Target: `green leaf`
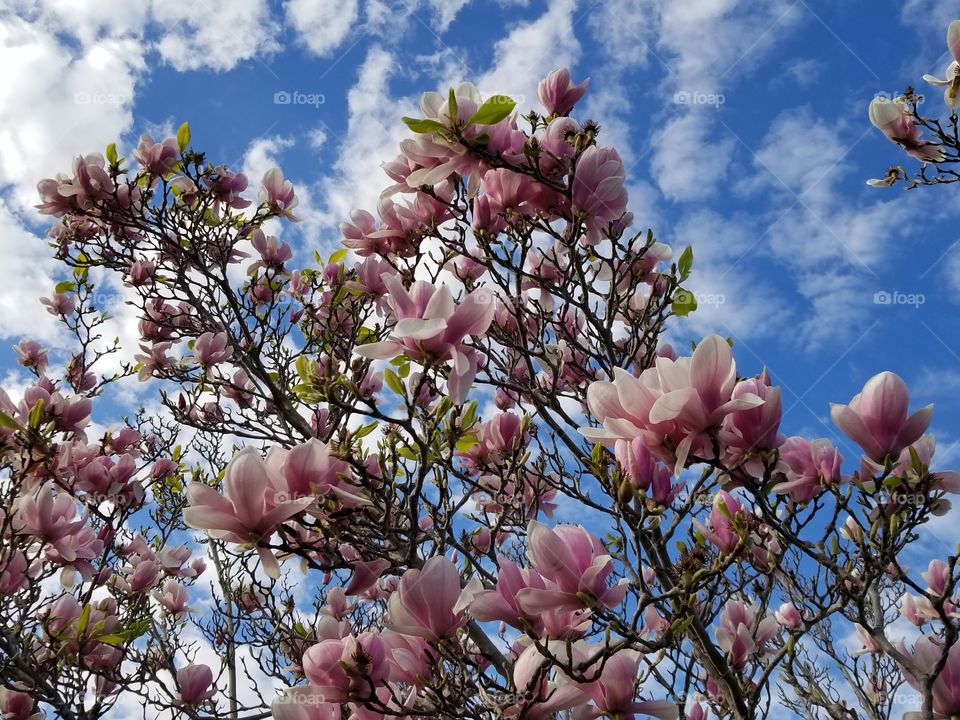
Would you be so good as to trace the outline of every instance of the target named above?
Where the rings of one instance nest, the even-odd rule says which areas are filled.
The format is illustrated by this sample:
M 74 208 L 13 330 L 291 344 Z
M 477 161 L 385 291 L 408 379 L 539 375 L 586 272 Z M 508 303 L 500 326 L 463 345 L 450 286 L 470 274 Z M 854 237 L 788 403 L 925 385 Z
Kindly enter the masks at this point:
M 468 124 L 491 125 L 499 122 L 509 116 L 517 104 L 512 98 L 502 95 L 494 95 L 486 100 L 478 109 L 468 122 Z
M 76 629 L 76 633 L 78 637 L 82 637 L 87 628 L 91 615 L 92 607 L 87 603 L 83 608 L 80 616 L 77 622 Z
M 384 377 L 386 385 L 394 392 L 399 395 L 404 395 L 404 386 L 402 381 L 395 371 L 388 368 L 384 370 Z
M 71 280 L 66 280 L 59 283 L 55 286 L 54 291 L 56 294 L 63 294 L 69 292 L 73 290 L 75 286 L 75 281 Z
M 111 166 L 117 164 L 118 157 L 115 143 L 110 143 L 106 148 L 106 158 Z
M 22 430 L 22 428 L 18 422 L 8 415 L 6 413 L 0 412 L 0 426 L 15 430 Z
M 296 359 L 295 368 L 300 378 L 306 382 L 310 382 L 314 376 L 315 365 L 308 356 L 302 355 Z
M 474 400 L 468 403 L 464 413 L 461 417 L 460 423 L 460 427 L 464 429 L 470 428 L 474 423 L 477 417 L 478 402 Z
M 39 427 L 42 414 L 43 413 L 44 403 L 43 399 L 38 399 L 29 413 L 28 420 L 29 427 L 34 428 Z
M 344 260 L 348 256 L 349 251 L 346 247 L 335 252 L 331 255 L 329 260 L 329 264 L 334 264 L 339 263 Z
M 885 489 L 890 490 L 894 490 L 902 485 L 903 483 L 902 479 L 895 476 L 891 476 L 884 479 L 882 484 Z
M 924 469 L 924 464 L 915 448 L 911 444 L 908 448 L 910 455 L 912 468 L 918 475 L 923 473 Z
M 687 246 L 682 253 L 678 261 L 677 266 L 681 282 L 688 278 L 692 267 L 693 259 L 693 252 L 691 246 Z
M 480 443 L 477 437 L 473 435 L 466 435 L 458 440 L 455 445 L 457 451 L 462 452 L 467 452 Z
M 680 317 L 684 317 L 696 310 L 697 304 L 695 296 L 690 292 L 686 290 L 680 289 L 674 296 L 672 305 L 672 309 L 675 315 Z
M 402 119 L 409 129 L 416 133 L 423 134 L 431 133 L 445 129 L 445 125 L 437 121 L 429 119 L 423 119 L 404 117 Z
M 458 110 L 458 105 L 454 88 L 450 88 L 448 94 L 448 116 L 454 124 L 457 120 L 459 115 Z
M 181 153 L 189 145 L 191 137 L 190 129 L 188 123 L 184 122 L 179 128 L 176 135 L 176 139 Z
M 379 423 L 375 421 L 363 426 L 357 430 L 354 434 L 354 438 L 361 438 L 365 437 L 374 431 L 378 427 Z
M 126 639 L 122 635 L 116 634 L 105 634 L 107 635 L 102 635 L 96 638 L 97 641 L 105 644 L 112 645 L 119 645 L 123 643 Z

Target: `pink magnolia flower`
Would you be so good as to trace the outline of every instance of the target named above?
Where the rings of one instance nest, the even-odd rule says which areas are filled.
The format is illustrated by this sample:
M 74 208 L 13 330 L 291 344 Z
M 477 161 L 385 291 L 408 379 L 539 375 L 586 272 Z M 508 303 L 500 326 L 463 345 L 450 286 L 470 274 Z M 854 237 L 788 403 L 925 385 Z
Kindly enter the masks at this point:
M 724 490 L 719 490 L 714 498 L 712 509 L 707 521 L 706 527 L 694 518 L 693 522 L 698 531 L 724 554 L 732 552 L 739 544 L 749 518 L 749 513 L 737 499 Z
M 127 592 L 133 594 L 152 589 L 160 581 L 161 569 L 159 563 L 152 559 L 138 557 L 130 566 L 124 568 L 125 572 L 118 584 Z
M 505 711 L 506 718 L 520 716 L 534 720 L 553 720 L 559 712 L 586 705 L 589 699 L 582 687 L 563 675 L 556 679 L 551 679 L 548 664 L 550 660 L 542 654 L 535 644 L 531 644 L 520 653 L 513 670 L 513 681 L 519 695 L 518 703 Z M 566 642 L 562 641 L 548 641 L 548 649 L 561 657 L 567 656 Z
M 855 624 L 855 632 L 856 638 L 861 642 L 861 647 L 850 652 L 851 655 L 856 656 L 871 654 L 882 653 L 882 648 L 872 636 L 868 630 L 859 624 Z
M 946 592 L 947 585 L 951 579 L 951 574 L 948 565 L 940 559 L 935 559 L 930 561 L 928 568 L 921 576 L 927 584 L 932 593 L 939 596 Z
M 612 148 L 600 148 L 594 145 L 587 148 L 578 158 L 572 186 L 573 209 L 585 216 L 589 230 L 587 240 L 591 244 L 597 244 L 601 238 L 601 231 L 612 222 L 619 220 L 625 215 L 628 198 L 625 183 L 625 171 L 618 153 Z M 630 225 L 629 220 L 622 225 Z
M 615 446 L 615 456 L 620 467 L 633 487 L 646 492 L 654 485 L 660 486 L 664 481 L 669 488 L 671 476 L 670 470 L 660 463 L 650 450 L 643 437 L 637 437 L 630 440 L 617 440 Z
M 212 367 L 229 359 L 233 354 L 233 348 L 229 342 L 229 335 L 225 332 L 214 333 L 206 332 L 195 341 L 193 352 L 197 363 L 209 371 Z
M 810 440 L 800 437 L 791 437 L 784 442 L 779 449 L 780 459 L 784 467 L 786 480 L 773 486 L 772 490 L 779 494 L 788 494 L 795 502 L 806 502 L 820 495 L 826 487 L 839 484 L 841 479 L 842 456 L 827 439 Z
M 620 439 L 645 438 L 649 448 L 674 463 L 674 474 L 679 475 L 692 451 L 712 455 L 712 441 L 706 431 L 720 426 L 726 416 L 733 412 L 755 408 L 765 403 L 763 399 L 747 391 L 734 398 L 732 393 L 736 384 L 736 370 L 729 344 L 719 336 L 711 335 L 698 345 L 692 356 L 673 360 L 667 357 L 658 357 L 655 366 L 644 371 L 638 379 L 623 369 L 615 368 L 613 382 L 599 381 L 591 383 L 587 391 L 587 404 L 594 417 L 603 424 L 601 428 L 581 428 L 580 432 L 590 440 L 607 443 Z
M 523 419 L 518 415 L 506 412 L 500 412 L 489 420 L 481 424 L 476 431 L 478 442 L 467 451 L 459 454 L 474 469 L 478 469 L 485 465 L 495 464 L 505 457 L 508 457 L 525 443 L 527 439 L 523 429 Z
M 955 20 L 950 23 L 947 32 L 947 46 L 954 59 L 950 62 L 945 71 L 943 80 L 927 73 L 923 76 L 924 80 L 935 86 L 945 86 L 944 99 L 948 107 L 952 110 L 960 106 L 960 20 Z
M 752 408 L 733 412 L 725 418 L 723 436 L 724 442 L 740 451 L 752 453 L 759 451 L 778 447 L 782 441 L 778 433 L 782 414 L 780 388 L 769 385 L 769 377 L 765 371 L 760 377 L 742 380 L 736 384 L 731 395 L 732 400 L 743 396 L 758 397 L 764 400 L 762 404 Z
M 928 636 L 923 636 L 916 641 L 912 652 L 902 650 L 910 656 L 913 665 L 925 676 L 929 676 L 940 661 L 946 655 L 945 665 L 937 675 L 933 685 L 933 707 L 934 717 L 938 720 L 945 720 L 960 715 L 960 644 L 955 643 L 947 649 L 937 640 Z M 922 691 L 922 677 L 918 677 L 905 667 L 902 667 L 904 678 L 914 690 Z M 920 712 L 904 714 L 905 718 L 918 719 L 922 717 Z
M 297 206 L 298 202 L 293 185 L 289 180 L 285 180 L 282 171 L 278 168 L 272 168 L 266 172 L 263 178 L 259 198 L 260 202 L 268 205 L 272 211 L 294 221 L 298 220 L 292 213 L 293 208 Z
M 397 632 L 422 638 L 434 642 L 451 635 L 464 623 L 464 612 L 455 610 L 462 596 L 459 573 L 453 562 L 442 556 L 435 556 L 426 562 L 422 569 L 409 569 L 401 577 L 398 587 L 390 596 L 388 603 L 389 620 L 387 626 Z
M 803 623 L 803 619 L 801 614 L 794 604 L 789 602 L 781 605 L 779 609 L 775 612 L 775 617 L 778 623 L 786 629 L 793 630 L 802 627 Z
M 637 679 L 643 655 L 636 650 L 624 649 L 616 653 L 605 662 L 598 678 L 582 687 L 596 705 L 590 717 L 614 717 L 628 719 L 641 715 L 671 720 L 678 717 L 679 712 L 676 704 L 666 701 L 637 701 L 635 697 Z
M 894 373 L 887 371 L 874 376 L 865 385 L 862 391 L 854 397 L 847 405 L 831 404 L 831 415 L 835 424 L 852 440 L 860 446 L 871 460 L 883 463 L 888 455 L 896 456 L 922 437 L 932 418 L 933 406 L 929 404 L 908 417 L 909 395 L 905 382 Z
M 236 209 L 244 209 L 252 203 L 240 195 L 247 189 L 248 179 L 243 173 L 231 171 L 224 166 L 219 166 L 216 170 L 215 175 L 208 180 L 211 193 L 215 200 L 212 210 L 215 216 L 219 217 L 221 205 L 225 205 L 229 208 Z
M 149 174 L 158 177 L 163 177 L 171 172 L 178 159 L 180 153 L 176 138 L 169 137 L 160 142 L 155 142 L 150 135 L 145 134 L 140 137 L 138 147 L 133 151 L 133 156 Z
M 188 507 L 183 511 L 184 521 L 189 527 L 205 530 L 213 536 L 231 542 L 256 546 L 266 573 L 273 578 L 279 578 L 279 566 L 273 553 L 262 545 L 277 529 L 279 525 L 300 513 L 315 500 L 311 497 L 290 499 L 277 503 L 277 484 L 256 449 L 248 447 L 236 454 L 225 469 L 224 496 L 209 486 L 198 482 L 190 483 L 187 487 Z
M 156 374 L 161 373 L 173 367 L 175 359 L 167 354 L 174 343 L 168 341 L 151 344 L 141 344 L 140 348 L 142 352 L 134 355 L 134 358 L 140 366 L 138 373 L 138 379 L 142 382 L 148 380 Z
M 901 146 L 909 155 L 924 162 L 939 162 L 944 158 L 942 148 L 932 143 L 920 140 L 923 131 L 916 126 L 905 105 L 898 102 L 877 97 L 870 103 L 869 116 L 872 124 L 883 132 L 887 138 Z
M 0 554 L 0 597 L 8 597 L 13 595 L 25 586 L 29 580 L 27 559 L 21 550 L 3 550 Z
M 357 637 L 349 636 L 342 639 L 327 639 L 309 648 L 303 656 L 303 672 L 316 691 L 326 702 L 344 702 L 350 699 L 370 697 L 371 684 L 374 689 L 386 680 L 390 671 L 387 655 L 388 647 L 379 633 L 367 632 Z
M 42 203 L 36 206 L 41 213 L 61 216 L 73 210 L 93 211 L 97 203 L 110 197 L 110 193 L 114 188 L 114 183 L 107 171 L 105 158 L 101 154 L 94 153 L 86 156 L 77 156 L 73 163 L 74 177 L 70 178 L 61 174 L 55 179 L 46 178 L 38 183 L 38 191 L 41 197 Z
M 541 625 L 540 613 L 527 613 L 522 607 L 517 596 L 520 591 L 529 587 L 545 589 L 546 586 L 542 578 L 536 571 L 526 568 L 521 568 L 507 558 L 502 557 L 498 559 L 499 570 L 495 589 L 481 591 L 474 595 L 469 607 L 470 613 L 474 618 L 483 622 L 498 620 L 522 630 L 525 625 L 535 628 Z
M 22 496 L 17 503 L 16 517 L 19 522 L 18 531 L 48 542 L 56 547 L 61 545 L 61 541 L 68 540 L 79 533 L 84 526 L 84 519 L 78 516 L 74 499 L 66 493 L 54 493 L 52 482 L 48 482 L 39 489 L 35 495 Z M 69 543 L 62 543 L 65 548 Z
M 477 371 L 479 362 L 479 354 L 462 344 L 466 336 L 484 334 L 492 321 L 495 308 L 492 295 L 488 289 L 480 288 L 465 296 L 459 305 L 455 304 L 449 288 L 444 285 L 438 289 L 433 284 L 423 281 L 416 281 L 408 291 L 397 276 L 385 276 L 384 283 L 390 292 L 388 301 L 397 321 L 388 340 L 358 347 L 356 351 L 363 357 L 383 359 L 391 358 L 402 353 L 417 362 L 425 364 L 435 361 L 452 361 L 452 366 L 448 380 L 448 393 L 455 403 L 463 403 Z
M 38 343 L 34 341 L 25 339 L 13 348 L 18 356 L 18 362 L 25 367 L 31 368 L 35 369 L 38 374 L 43 374 L 48 364 L 48 349 L 44 348 Z
M 190 664 L 177 671 L 177 686 L 179 690 L 178 701 L 185 705 L 195 705 L 200 704 L 212 698 L 217 691 L 213 685 L 213 675 L 211 669 L 206 664 Z
M 757 606 L 737 600 L 730 600 L 726 604 L 720 618 L 720 623 L 716 630 L 717 643 L 727 654 L 732 664 L 738 668 L 743 668 L 751 657 L 764 654 L 767 650 L 767 643 L 777 634 L 777 621 L 772 614 L 765 613 L 761 616 L 761 611 Z
M 533 519 L 527 529 L 527 554 L 534 569 L 549 583 L 545 589 L 530 587 L 520 590 L 517 597 L 521 607 L 529 614 L 555 609 L 575 610 L 588 608 L 594 604 L 608 609 L 618 605 L 625 597 L 628 587 L 625 579 L 611 587 L 606 582 L 614 572 L 613 560 L 600 540 L 581 526 L 562 525 L 551 529 Z
M 278 495 L 277 501 L 304 498 L 336 499 L 342 506 L 349 507 L 370 504 L 362 489 L 349 482 L 353 476 L 350 466 L 344 461 L 331 455 L 327 445 L 314 438 L 290 449 L 272 448 L 265 462 L 273 475 Z
M 164 584 L 161 590 L 155 591 L 154 596 L 167 612 L 177 617 L 193 611 L 193 608 L 188 606 L 189 597 L 186 587 L 177 581 L 169 578 Z
M 588 78 L 576 86 L 571 80 L 569 70 L 565 68 L 558 68 L 553 71 L 538 84 L 538 96 L 548 115 L 567 115 L 586 92 L 590 79 Z
M 45 714 L 40 710 L 35 708 L 35 703 L 29 694 L 5 688 L 0 688 L 0 716 L 6 720 L 43 720 Z
M 251 237 L 251 243 L 261 256 L 261 264 L 271 267 L 280 267 L 286 262 L 290 260 L 293 256 L 292 248 L 287 243 L 279 241 L 275 236 L 266 236 L 261 229 L 256 229 Z
M 901 616 L 905 619 L 918 627 L 923 626 L 927 621 L 939 618 L 939 612 L 934 609 L 929 599 L 925 597 L 912 595 L 906 592 L 902 599 L 901 611 Z
M 75 302 L 73 298 L 63 293 L 55 293 L 52 298 L 41 297 L 41 303 L 47 307 L 47 312 L 53 315 L 67 317 L 72 316 L 75 310 Z

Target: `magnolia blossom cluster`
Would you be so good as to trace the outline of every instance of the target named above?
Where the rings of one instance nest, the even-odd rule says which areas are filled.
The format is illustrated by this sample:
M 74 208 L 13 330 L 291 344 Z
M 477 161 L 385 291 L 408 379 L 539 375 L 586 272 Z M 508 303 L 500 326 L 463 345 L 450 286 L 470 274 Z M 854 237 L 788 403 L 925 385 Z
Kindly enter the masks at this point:
M 21 627 L 21 649 L 4 656 L 14 662 L 71 668 L 71 672 L 91 675 L 96 698 L 109 698 L 119 692 L 122 680 L 116 669 L 138 656 L 125 645 L 147 631 L 154 615 L 178 625 L 196 610 L 188 604 L 191 586 L 203 575 L 207 563 L 189 545 L 169 543 L 159 536 L 149 541 L 141 534 L 130 534 L 128 523 L 145 504 L 147 494 L 166 483 L 177 472 L 177 463 L 167 458 L 155 459 L 150 451 L 153 441 L 131 427 L 114 428 L 95 440 L 90 437 L 92 401 L 64 390 L 65 382 L 45 374 L 47 350 L 34 343 L 22 343 L 17 347 L 22 363 L 38 375 L 16 404 L 5 391 L 0 391 L 0 457 L 10 475 L 5 488 L 6 501 L 0 512 L 0 594 L 6 607 L 8 628 Z M 39 702 L 48 698 L 35 692 L 21 675 L 0 694 L 0 705 L 5 717 L 39 720 L 46 715 Z M 197 705 L 210 695 L 184 695 L 182 701 Z M 178 673 L 192 672 L 188 663 Z
M 908 87 L 902 96 L 893 99 L 879 95 L 872 100 L 869 107 L 869 119 L 889 140 L 897 144 L 909 155 L 925 164 L 913 178 L 902 166 L 892 166 L 884 178 L 867 180 L 868 184 L 876 187 L 893 185 L 900 181 L 908 181 L 907 187 L 956 181 L 956 177 L 949 169 L 949 164 L 955 161 L 959 149 L 955 132 L 944 128 L 939 120 L 922 116 L 919 112 L 919 105 L 924 99 Z M 950 113 L 950 123 L 955 125 L 957 108 L 960 104 L 960 20 L 955 20 L 948 25 L 946 37 L 947 51 L 952 58 L 941 77 L 925 74 L 923 80 L 933 86 L 944 88 L 944 102 Z M 934 177 L 927 174 L 927 164 L 936 168 Z M 924 130 L 930 133 L 925 139 Z
M 778 703 L 807 717 L 892 717 L 892 692 L 905 683 L 919 693 L 918 718 L 951 718 L 960 712 L 956 557 L 936 557 L 913 570 L 902 562 L 932 516 L 948 512 L 960 475 L 935 469 L 931 406 L 912 410 L 905 381 L 889 371 L 875 375 L 850 402 L 833 404 L 829 439 L 786 435 L 782 394 L 767 369 L 739 372 L 730 342 L 711 334 L 685 355 L 662 341 L 665 323 L 696 309 L 679 294 L 694 261 L 633 227 L 623 163 L 593 123 L 573 117 L 590 84 L 559 68 L 539 84 L 540 108 L 523 115 L 505 95 L 484 96 L 471 84 L 424 96 L 398 156 L 383 166 L 389 180 L 373 212 L 358 208 L 341 227 L 343 248 L 305 260 L 296 244 L 269 234 L 270 222 L 296 220 L 297 192 L 278 168 L 267 172 L 254 202 L 245 175 L 211 163 L 191 146 L 186 124 L 170 139 L 139 138 L 129 168 L 116 149 L 77 158 L 71 174 L 40 181 L 41 212 L 58 218 L 49 238 L 71 274 L 42 302 L 79 340 L 72 357 L 25 339 L 14 348 L 32 381 L 0 396 L 0 596 L 0 715 L 18 720 L 101 717 L 125 696 L 178 717 L 274 718 L 278 720 L 688 718 L 765 718 Z M 105 433 L 93 421 L 94 400 L 115 382 L 135 376 L 158 395 L 162 410 L 141 411 Z M 925 140 L 909 103 L 874 102 L 870 116 L 886 135 L 927 164 L 947 158 L 943 144 Z M 138 348 L 102 342 L 109 314 L 94 306 L 94 278 L 113 277 L 137 315 Z M 948 71 L 947 102 L 955 100 L 955 62 Z M 221 662 L 200 662 L 209 647 Z M 894 619 L 914 632 L 897 636 Z

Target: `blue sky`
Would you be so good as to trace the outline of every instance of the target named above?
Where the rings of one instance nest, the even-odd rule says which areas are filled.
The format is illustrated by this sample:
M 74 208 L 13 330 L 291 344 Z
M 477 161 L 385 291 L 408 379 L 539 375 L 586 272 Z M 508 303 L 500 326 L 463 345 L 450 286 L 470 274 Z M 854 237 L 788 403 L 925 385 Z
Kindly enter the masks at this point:
M 34 297 L 49 292 L 58 273 L 41 238 L 45 222 L 32 211 L 35 180 L 68 168 L 72 156 L 116 141 L 128 154 L 140 132 L 168 133 L 188 119 L 195 143 L 214 160 L 247 169 L 253 183 L 274 163 L 297 183 L 304 223 L 282 231 L 308 258 L 314 247 L 329 253 L 339 241 L 337 226 L 356 205 L 371 209 L 386 179 L 377 166 L 392 157 L 420 92 L 472 79 L 485 94 L 510 93 L 526 107 L 535 103 L 536 81 L 555 66 L 570 65 L 575 79 L 593 77 L 579 115 L 600 121 L 605 142 L 617 145 L 626 161 L 635 221 L 678 249 L 690 243 L 695 251 L 693 290 L 701 295 L 701 309 L 687 322 L 673 325 L 673 337 L 682 347 L 710 332 L 732 336 L 741 373 L 755 373 L 766 364 L 784 388 L 785 431 L 837 438 L 829 422 L 828 401 L 847 401 L 873 373 L 890 368 L 907 379 L 918 403 L 935 401 L 943 459 L 950 460 L 960 409 L 960 346 L 957 342 L 960 259 L 952 186 L 909 192 L 865 186 L 891 163 L 907 160 L 867 122 L 867 104 L 877 92 L 892 96 L 927 72 L 941 73 L 946 64 L 945 27 L 958 7 L 943 0 L 639 0 L 488 2 L 453 0 L 374 2 L 204 0 L 194 3 L 8 0 L 0 24 L 0 257 L 7 276 L 0 292 L 0 361 L 12 386 L 23 381 L 8 347 L 28 333 L 61 345 L 64 340 Z M 922 304 L 877 304 L 881 292 L 922 296 Z M 120 312 L 118 333 L 132 340 L 133 326 Z M 937 116 L 944 112 L 938 91 L 925 106 Z M 130 385 L 117 403 L 134 399 L 137 388 Z
M 50 293 L 60 274 L 42 237 L 47 221 L 34 212 L 36 180 L 69 168 L 72 156 L 116 143 L 128 157 L 140 133 L 167 134 L 189 120 L 195 145 L 213 160 L 244 168 L 254 187 L 265 170 L 278 163 L 297 186 L 303 224 L 281 228 L 307 263 L 315 248 L 328 255 L 339 242 L 338 225 L 355 206 L 372 209 L 386 179 L 378 164 L 393 157 L 420 93 L 470 79 L 487 95 L 505 92 L 531 107 L 538 79 L 557 66 L 569 65 L 575 79 L 593 78 L 577 116 L 600 121 L 603 142 L 616 145 L 625 159 L 635 221 L 678 250 L 689 243 L 696 251 L 692 289 L 701 296 L 701 309 L 670 331 L 679 348 L 713 331 L 733 338 L 740 373 L 753 375 L 767 365 L 784 390 L 784 432 L 833 438 L 849 461 L 859 454 L 832 428 L 828 402 L 848 400 L 871 375 L 888 368 L 906 378 L 917 405 L 935 402 L 941 466 L 960 466 L 960 245 L 954 187 L 911 191 L 869 189 L 864 181 L 907 159 L 868 124 L 867 105 L 878 92 L 891 97 L 929 71 L 940 76 L 947 61 L 944 33 L 960 6 L 946 0 L 462 0 L 200 0 L 184 3 L 155 0 L 4 0 L 0 5 L 0 381 L 14 396 L 27 380 L 9 347 L 27 335 L 64 349 L 68 343 L 36 297 Z M 153 400 L 130 381 L 99 405 L 98 423 L 110 423 L 118 410 Z M 936 523 L 925 551 L 937 556 L 954 550 L 956 511 Z M 131 348 L 136 340 L 136 320 L 118 304 L 115 331 Z M 933 91 L 925 105 L 930 115 L 944 114 L 939 91 Z M 892 294 L 913 304 L 875 302 Z M 917 556 L 914 567 L 923 567 L 931 555 Z

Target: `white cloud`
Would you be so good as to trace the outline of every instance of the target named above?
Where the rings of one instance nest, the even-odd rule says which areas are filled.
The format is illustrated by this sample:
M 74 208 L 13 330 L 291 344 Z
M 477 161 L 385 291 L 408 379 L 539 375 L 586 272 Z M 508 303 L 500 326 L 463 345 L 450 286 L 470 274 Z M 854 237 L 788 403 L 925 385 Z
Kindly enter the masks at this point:
M 697 336 L 716 332 L 723 335 L 731 334 L 744 339 L 768 336 L 786 321 L 786 304 L 778 301 L 778 291 L 749 270 L 751 264 L 745 260 L 754 252 L 757 240 L 755 227 L 748 217 L 727 218 L 712 210 L 700 209 L 683 216 L 665 238 L 673 244 L 677 256 L 687 244 L 692 246 L 694 254 L 693 272 L 685 287 L 697 296 L 698 308 L 682 325 Z
M 435 18 L 434 27 L 441 32 L 446 31 L 457 15 L 462 8 L 469 4 L 470 0 L 429 0 L 429 6 L 435 13 Z
M 294 28 L 301 42 L 313 53 L 321 57 L 331 54 L 347 39 L 358 18 L 359 10 L 358 0 L 289 0 L 285 5 L 286 22 Z
M 247 194 L 252 197 L 258 190 L 260 182 L 266 173 L 272 168 L 281 166 L 278 157 L 285 150 L 291 147 L 294 143 L 292 139 L 280 136 L 258 137 L 250 142 L 245 154 L 242 167 L 242 171 L 247 177 L 250 183 Z
M 684 114 L 666 124 L 651 141 L 656 145 L 651 154 L 651 172 L 663 194 L 669 199 L 676 201 L 691 201 L 707 199 L 714 194 L 719 184 L 726 178 L 735 143 L 732 138 L 715 138 L 707 115 L 711 110 L 704 108 L 692 108 Z
M 375 45 L 369 51 L 359 71 L 359 78 L 347 95 L 348 117 L 346 136 L 341 141 L 342 151 L 334 165 L 335 174 L 323 179 L 319 185 L 323 201 L 323 222 L 328 226 L 335 226 L 347 219 L 354 208 L 363 208 L 374 212 L 381 191 L 389 183 L 389 179 L 380 168 L 380 164 L 396 155 L 400 140 L 410 133 L 399 119 L 403 116 L 417 113 L 410 101 L 390 96 L 389 82 L 396 68 L 393 54 Z
M 156 0 L 152 3 L 152 15 L 155 22 L 162 27 L 163 33 L 156 46 L 162 58 L 180 71 L 208 68 L 220 71 L 230 70 L 241 61 L 267 54 L 279 48 L 275 38 L 279 29 L 270 12 L 269 4 L 264 0 L 205 0 L 199 3 L 179 3 Z
M 6 269 L 5 288 L 0 297 L 0 335 L 17 338 L 23 334 L 50 343 L 62 337 L 55 319 L 39 303 L 38 296 L 51 293 L 57 269 L 45 238 L 37 237 L 28 227 L 49 224 L 32 206 L 38 202 L 35 186 L 39 179 L 70 170 L 73 156 L 101 149 L 120 138 L 131 126 L 131 111 L 136 84 L 145 67 L 143 43 L 133 37 L 102 37 L 94 44 L 62 42 L 53 26 L 58 13 L 65 11 L 59 2 L 31 8 L 33 22 L 12 15 L 0 18 L 0 64 L 14 69 L 0 87 L 0 144 L 5 150 L 0 156 L 0 186 L 6 190 L 0 200 L 0 252 Z M 90 7 L 91 15 L 79 15 L 70 26 L 81 40 L 99 32 L 134 33 L 139 19 L 121 11 L 112 20 L 98 7 Z
M 519 26 L 495 44 L 492 54 L 495 64 L 475 82 L 484 96 L 500 93 L 510 95 L 526 106 L 536 103 L 536 88 L 540 80 L 554 68 L 574 65 L 580 54 L 580 45 L 574 33 L 574 18 L 575 0 L 554 0 L 546 12 L 534 21 Z
M 58 323 L 39 302 L 39 295 L 52 293 L 54 264 L 51 258 L 52 252 L 43 240 L 26 231 L 2 198 L 0 198 L 0 256 L 3 260 L 3 290 L 0 294 L 0 336 L 11 338 L 28 337 L 43 342 L 49 342 L 58 338 L 60 334 Z
M 102 37 L 141 36 L 149 11 L 149 4 L 119 0 L 13 0 L 13 10 L 22 16 L 42 25 L 48 30 L 73 35 L 84 45 L 93 44 Z
M 16 72 L 9 72 L 0 87 L 0 144 L 5 150 L 0 156 L 0 185 L 13 185 L 17 204 L 25 208 L 36 203 L 35 184 L 40 178 L 68 170 L 73 156 L 103 148 L 130 128 L 132 103 L 136 84 L 145 66 L 141 43 L 131 39 L 104 39 L 95 46 L 72 48 L 60 43 L 54 33 L 20 18 L 6 17 L 0 23 L 0 64 L 7 68 L 16 68 Z
M 310 146 L 315 149 L 321 148 L 326 142 L 328 138 L 328 134 L 324 128 L 318 127 L 310 131 L 308 138 Z

